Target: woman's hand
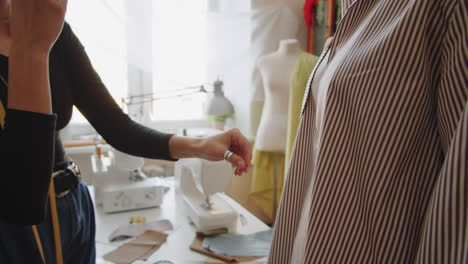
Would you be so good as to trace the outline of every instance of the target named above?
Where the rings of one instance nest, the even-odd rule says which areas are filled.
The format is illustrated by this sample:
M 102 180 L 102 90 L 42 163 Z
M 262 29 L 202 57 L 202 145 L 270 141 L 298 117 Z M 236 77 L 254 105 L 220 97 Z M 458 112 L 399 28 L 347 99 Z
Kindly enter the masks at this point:
M 12 48 L 19 47 L 48 54 L 59 35 L 63 26 L 65 13 L 67 5 L 67 0 L 11 0 L 11 27 L 10 29 L 12 41 Z
M 213 161 L 223 160 L 225 152 L 229 150 L 234 153 L 229 160 L 232 165 L 236 167 L 235 172 L 236 175 L 241 175 L 245 172 L 247 172 L 251 162 L 252 154 L 252 149 L 251 145 L 248 141 L 242 134 L 239 129 L 233 129 L 221 134 L 201 139 L 200 146 L 200 152 L 198 153 L 198 157 Z
M 170 153 L 173 158 L 184 158 L 195 157 L 213 161 L 220 161 L 224 159 L 224 155 L 227 150 L 229 150 L 234 153 L 229 160 L 232 165 L 236 167 L 235 172 L 236 175 L 241 175 L 248 171 L 252 157 L 252 148 L 250 143 L 242 134 L 239 129 L 233 129 L 213 136 L 202 138 L 189 138 L 176 136 L 172 137 L 169 143 Z

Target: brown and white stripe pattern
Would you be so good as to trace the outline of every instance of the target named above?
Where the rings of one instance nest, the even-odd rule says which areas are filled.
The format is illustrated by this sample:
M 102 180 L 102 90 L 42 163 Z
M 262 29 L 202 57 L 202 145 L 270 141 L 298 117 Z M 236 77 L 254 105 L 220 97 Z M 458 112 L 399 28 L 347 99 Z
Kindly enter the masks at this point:
M 332 43 L 313 73 L 311 83 L 306 92 L 303 113 L 277 219 L 269 263 L 299 263 L 468 263 L 468 4 L 468 0 L 343 0 L 344 16 Z M 317 95 L 320 82 L 336 54 L 351 40 L 355 41 L 334 73 L 323 103 Z M 317 126 L 317 112 L 323 112 L 323 122 Z M 325 108 L 318 110 L 320 104 Z

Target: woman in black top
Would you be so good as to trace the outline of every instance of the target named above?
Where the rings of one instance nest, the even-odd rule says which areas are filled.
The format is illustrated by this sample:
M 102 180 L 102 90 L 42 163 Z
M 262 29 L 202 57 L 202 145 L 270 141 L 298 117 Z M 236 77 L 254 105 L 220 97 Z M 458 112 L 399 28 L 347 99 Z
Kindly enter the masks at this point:
M 0 0 L 0 155 L 2 183 L 0 194 L 0 263 L 39 263 L 40 257 L 29 225 L 38 224 L 47 262 L 51 264 L 54 258 L 50 219 L 47 209 L 47 192 L 52 172 L 64 169 L 67 165 L 67 159 L 58 131 L 67 125 L 71 117 L 73 104 L 77 107 L 108 143 L 117 149 L 126 153 L 147 158 L 172 160 L 180 158 L 197 157 L 212 160 L 222 160 L 225 152 L 230 149 L 234 154 L 229 161 L 237 167 L 235 172 L 238 176 L 247 171 L 251 156 L 250 145 L 237 129 L 212 137 L 195 139 L 176 136 L 158 132 L 133 122 L 116 104 L 93 68 L 82 45 L 67 23 L 62 28 L 66 0 L 13 0 L 10 23 L 10 0 Z M 62 236 L 62 245 L 65 263 L 94 263 L 94 212 L 87 188 L 82 183 L 57 200 Z M 47 80 L 50 75 L 50 88 Z

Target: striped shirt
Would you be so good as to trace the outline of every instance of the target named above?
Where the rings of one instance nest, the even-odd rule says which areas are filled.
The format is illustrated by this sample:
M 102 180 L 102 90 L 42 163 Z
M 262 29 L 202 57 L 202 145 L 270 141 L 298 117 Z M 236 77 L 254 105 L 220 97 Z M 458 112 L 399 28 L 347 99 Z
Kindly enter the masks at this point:
M 281 264 L 292 263 L 468 263 L 468 23 L 468 0 L 343 0 L 343 18 L 332 42 L 322 55 L 312 74 L 304 99 L 301 121 L 278 213 L 269 263 Z

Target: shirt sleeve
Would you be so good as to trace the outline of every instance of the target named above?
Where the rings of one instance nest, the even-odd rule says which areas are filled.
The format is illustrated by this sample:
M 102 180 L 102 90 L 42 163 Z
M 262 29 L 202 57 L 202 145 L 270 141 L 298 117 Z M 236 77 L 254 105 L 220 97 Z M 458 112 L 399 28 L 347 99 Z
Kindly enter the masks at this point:
M 41 223 L 46 214 L 48 190 L 53 168 L 56 116 L 19 110 L 7 109 L 4 129 L 0 133 L 0 159 L 2 166 L 2 187 L 0 191 L 0 219 L 9 223 L 30 225 Z
M 63 32 L 63 44 L 65 59 L 72 85 L 72 91 L 74 103 L 91 124 L 106 141 L 115 148 L 123 152 L 133 155 L 147 158 L 158 159 L 172 160 L 169 153 L 169 140 L 173 135 L 159 132 L 139 124 L 130 119 L 121 109 L 113 99 L 93 67 L 82 45 L 79 40 L 72 31 L 69 25 L 65 24 Z
M 445 155 L 444 163 L 432 191 L 432 195 L 423 225 L 419 249 L 415 263 L 429 264 L 434 263 L 467 263 L 468 257 L 468 148 L 468 1 L 462 0 L 454 8 L 448 26 L 442 47 L 441 78 L 438 90 L 438 98 L 437 120 L 441 142 L 441 149 Z

